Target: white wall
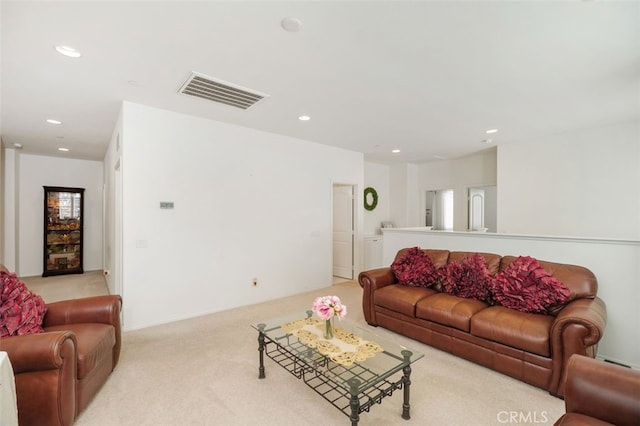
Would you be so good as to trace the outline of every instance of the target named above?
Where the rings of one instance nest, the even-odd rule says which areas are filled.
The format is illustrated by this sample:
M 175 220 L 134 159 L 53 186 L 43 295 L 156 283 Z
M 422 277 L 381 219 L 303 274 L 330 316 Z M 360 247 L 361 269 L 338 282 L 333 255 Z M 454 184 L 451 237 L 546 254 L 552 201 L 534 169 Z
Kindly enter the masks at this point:
M 528 140 L 521 144 L 511 144 L 498 146 L 498 232 L 631 239 L 640 240 L 640 122 L 635 122 L 563 134 L 540 140 Z
M 390 184 L 392 189 L 390 198 L 392 203 L 390 208 L 391 218 L 395 226 L 401 227 L 412 226 L 417 226 L 421 212 L 420 205 L 419 190 L 419 166 L 411 163 L 403 163 L 390 166 Z
M 4 176 L 5 150 L 4 145 L 2 142 L 2 88 L 2 84 L 0 84 L 0 200 L 5 200 L 5 181 Z M 5 207 L 0 208 L 0 264 L 4 264 L 5 260 L 5 239 L 4 235 L 5 225 Z M 2 80 L 2 57 L 3 59 L 2 50 L 2 33 L 0 30 L 0 83 Z M 0 23 L 2 19 L 2 2 L 0 2 Z
M 118 226 L 121 222 L 122 211 L 117 207 L 117 203 L 123 200 L 117 189 L 118 180 L 121 176 L 121 155 L 120 142 L 122 138 L 122 111 L 121 111 L 105 154 L 103 165 L 104 185 L 104 208 L 103 261 L 106 283 L 111 294 L 122 294 L 120 286 L 122 277 L 121 259 L 122 251 L 119 245 L 122 238 L 122 233 Z
M 637 283 L 640 275 L 640 241 L 635 241 L 514 235 L 459 232 L 429 232 L 408 229 L 384 230 L 383 263 L 389 265 L 400 248 L 416 246 L 427 248 L 496 253 L 502 255 L 528 255 L 543 260 L 580 265 L 589 268 L 598 278 L 598 295 L 607 304 L 607 324 L 603 338 L 598 346 L 598 357 L 615 361 L 640 369 L 640 311 L 637 304 L 640 299 L 640 287 Z
M 3 213 L 3 228 L 2 242 L 4 250 L 2 263 L 11 271 L 18 272 L 17 268 L 18 264 L 18 255 L 17 251 L 18 245 L 18 233 L 17 228 L 19 220 L 18 209 L 18 171 L 19 167 L 17 150 L 13 149 L 5 149 L 3 161 L 3 188 L 4 192 L 2 209 Z
M 0 208 L 0 264 L 5 264 L 4 248 L 5 244 L 5 238 L 4 234 L 5 226 L 5 210 L 4 201 L 3 204 Z M 5 180 L 4 176 L 5 164 L 5 149 L 0 137 L 0 200 L 4 200 L 5 200 Z M 1 128 L 0 130 L 0 136 L 1 134 Z M 0 8 L 1 11 L 1 5 Z
M 122 115 L 123 231 L 123 270 L 124 328 L 133 329 L 256 303 L 327 286 L 331 284 L 332 254 L 332 182 L 353 183 L 359 195 L 363 189 L 364 162 L 362 154 L 241 127 L 124 102 Z M 358 248 L 361 244 L 362 222 L 361 196 L 357 201 Z M 160 201 L 175 202 L 173 210 L 160 210 Z M 258 278 L 258 287 L 252 286 L 253 277 Z
M 103 181 L 102 162 L 33 155 L 20 153 L 19 157 L 18 188 L 18 201 L 19 211 L 17 224 L 18 234 L 18 266 L 16 272 L 21 276 L 33 276 L 43 274 L 43 255 L 44 193 L 43 186 L 85 187 L 84 212 L 84 269 L 88 271 L 102 269 L 102 185 Z
M 380 229 L 382 221 L 387 221 L 391 220 L 390 215 L 391 200 L 390 175 L 390 167 L 387 165 L 369 162 L 364 162 L 364 186 L 374 188 L 378 195 L 378 203 L 376 207 L 373 211 L 364 210 L 364 235 L 370 235 L 381 234 Z

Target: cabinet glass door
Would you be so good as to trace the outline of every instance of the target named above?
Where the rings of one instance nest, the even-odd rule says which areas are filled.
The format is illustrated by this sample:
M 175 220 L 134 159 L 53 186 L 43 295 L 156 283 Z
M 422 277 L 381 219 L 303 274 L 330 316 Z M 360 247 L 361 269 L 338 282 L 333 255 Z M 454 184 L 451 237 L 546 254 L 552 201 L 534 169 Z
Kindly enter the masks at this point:
M 49 187 L 45 186 L 44 215 L 44 269 L 43 276 L 78 273 L 83 273 L 83 204 L 84 188 Z

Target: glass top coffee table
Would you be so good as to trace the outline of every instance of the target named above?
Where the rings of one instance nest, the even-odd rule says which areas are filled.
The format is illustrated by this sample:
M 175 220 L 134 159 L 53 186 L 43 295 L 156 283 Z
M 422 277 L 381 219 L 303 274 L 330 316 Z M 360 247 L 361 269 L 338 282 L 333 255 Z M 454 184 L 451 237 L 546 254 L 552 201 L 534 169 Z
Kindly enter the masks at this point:
M 403 389 L 404 393 L 402 412 L 402 418 L 408 420 L 410 416 L 410 386 L 411 364 L 424 356 L 423 355 L 377 335 L 346 320 L 335 322 L 335 333 L 332 339 L 324 339 L 322 331 L 325 326 L 325 321 L 313 316 L 311 311 L 305 312 L 251 325 L 258 331 L 259 357 L 259 379 L 265 379 L 264 354 L 295 376 L 303 381 L 317 393 L 350 418 L 352 426 L 358 425 L 359 413 L 368 412 L 374 404 L 380 404 L 385 397 L 392 395 L 393 391 Z

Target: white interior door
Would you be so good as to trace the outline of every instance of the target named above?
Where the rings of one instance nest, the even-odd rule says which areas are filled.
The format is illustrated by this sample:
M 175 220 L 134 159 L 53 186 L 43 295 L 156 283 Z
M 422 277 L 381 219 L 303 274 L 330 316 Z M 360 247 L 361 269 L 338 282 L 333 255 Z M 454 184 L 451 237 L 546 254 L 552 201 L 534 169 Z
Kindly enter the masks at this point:
M 349 279 L 353 279 L 354 239 L 353 196 L 354 187 L 350 185 L 333 185 L 333 276 Z
M 469 230 L 479 230 L 484 228 L 484 190 L 480 188 L 469 188 Z

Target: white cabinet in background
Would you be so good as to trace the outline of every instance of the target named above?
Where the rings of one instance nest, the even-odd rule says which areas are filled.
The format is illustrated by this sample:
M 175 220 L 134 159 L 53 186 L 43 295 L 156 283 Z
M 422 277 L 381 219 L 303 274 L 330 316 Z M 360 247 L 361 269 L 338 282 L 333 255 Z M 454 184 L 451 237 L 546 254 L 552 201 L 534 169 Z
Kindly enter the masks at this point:
M 368 270 L 382 267 L 387 265 L 382 265 L 383 251 L 383 235 L 375 235 L 371 236 L 364 237 L 364 270 Z

